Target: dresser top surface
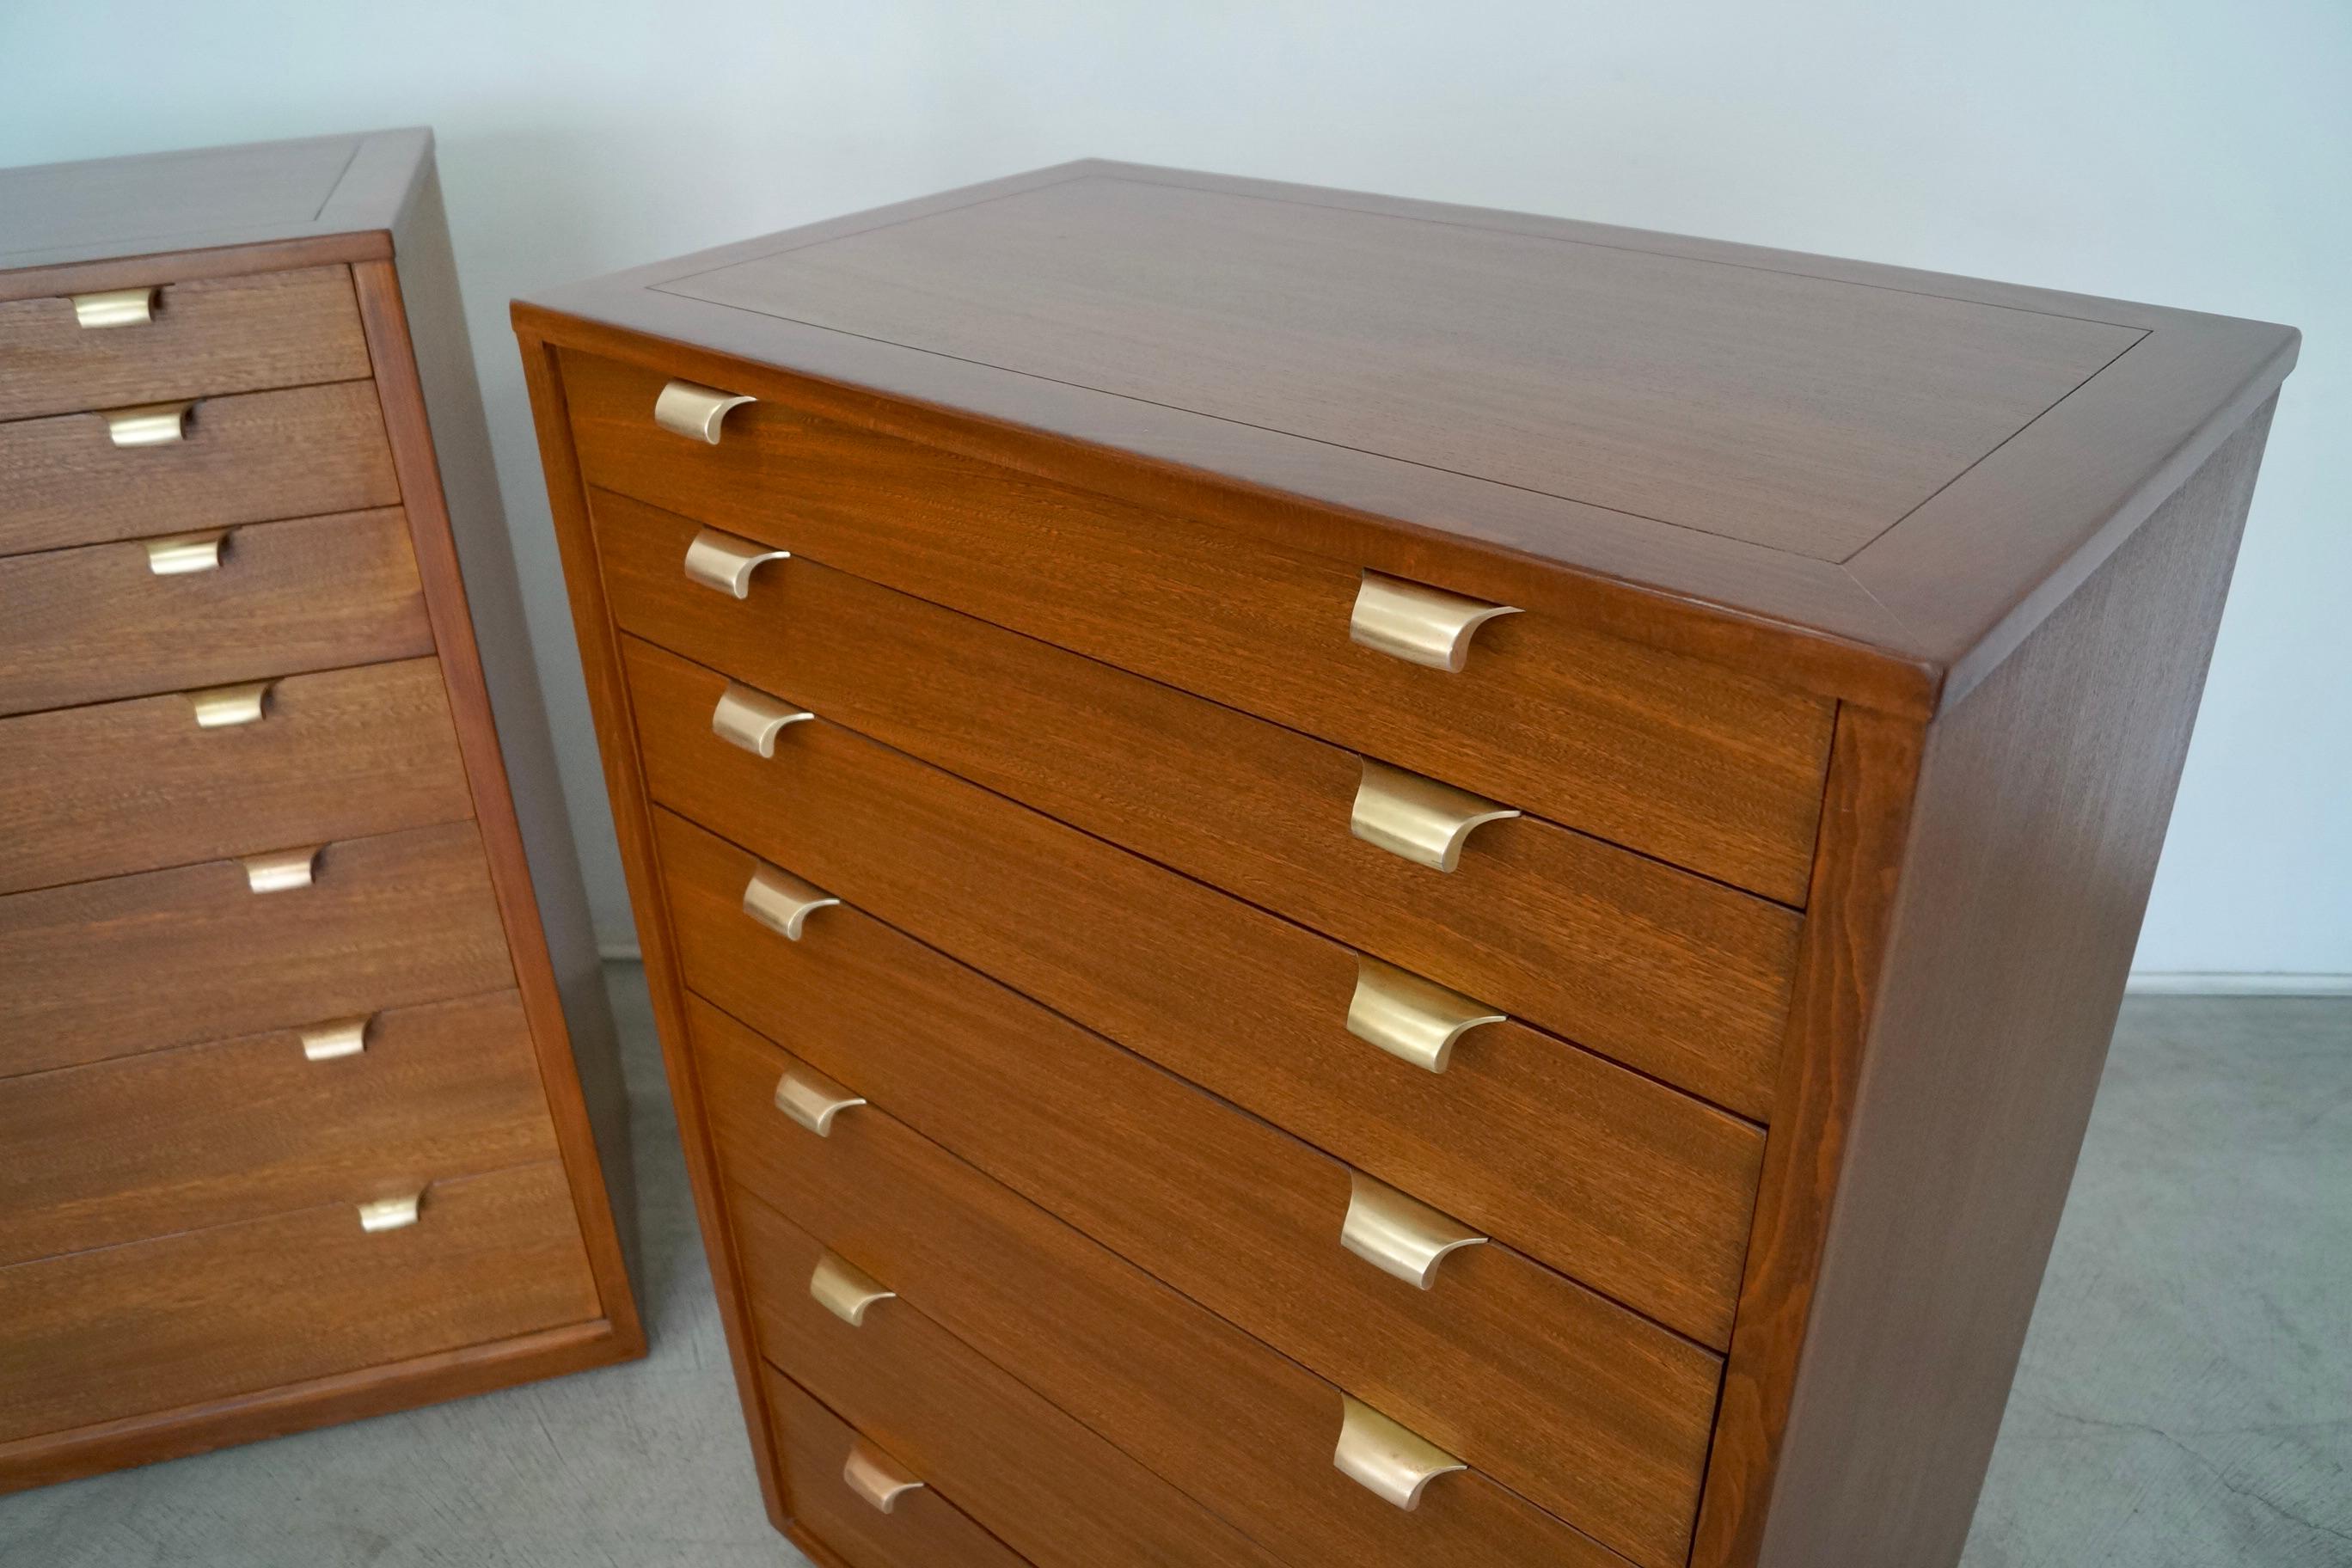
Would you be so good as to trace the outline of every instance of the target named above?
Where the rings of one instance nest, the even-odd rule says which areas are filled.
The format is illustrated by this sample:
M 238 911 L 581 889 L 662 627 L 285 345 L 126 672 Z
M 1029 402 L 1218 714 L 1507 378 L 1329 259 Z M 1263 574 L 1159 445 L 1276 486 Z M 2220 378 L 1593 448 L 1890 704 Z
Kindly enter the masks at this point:
M 393 229 L 431 154 L 430 131 L 405 129 L 0 169 L 0 271 Z
M 2292 363 L 2297 337 L 2286 328 L 1906 270 L 1552 219 L 1120 164 L 1085 162 L 789 231 L 557 291 L 539 302 L 554 310 L 1388 519 L 1460 543 L 1601 575 L 1907 662 L 1935 683 L 1973 657 L 1989 668 L 2276 385 Z

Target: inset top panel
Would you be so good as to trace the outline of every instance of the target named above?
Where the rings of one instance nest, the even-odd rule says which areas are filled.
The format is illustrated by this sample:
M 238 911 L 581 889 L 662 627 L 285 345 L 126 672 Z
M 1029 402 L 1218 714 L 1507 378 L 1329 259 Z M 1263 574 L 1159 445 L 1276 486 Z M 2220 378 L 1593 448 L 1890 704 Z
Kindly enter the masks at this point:
M 1091 174 L 988 201 L 790 247 L 660 285 L 664 291 L 1385 457 L 1824 561 L 1844 561 L 2134 345 L 2143 329 L 1771 268 L 1447 221 Z
M 432 138 L 422 129 L 259 143 L 0 170 L 0 269 L 15 269 L 389 229 L 419 177 Z

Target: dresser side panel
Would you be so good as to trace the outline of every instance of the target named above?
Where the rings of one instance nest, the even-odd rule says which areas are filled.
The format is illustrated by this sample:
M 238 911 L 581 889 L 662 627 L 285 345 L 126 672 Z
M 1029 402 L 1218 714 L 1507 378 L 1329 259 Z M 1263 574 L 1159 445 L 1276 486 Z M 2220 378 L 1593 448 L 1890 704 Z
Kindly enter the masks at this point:
M 2086 1125 L 2173 801 L 2270 419 L 2267 403 L 2001 668 L 1929 730 L 1854 1104 L 1757 1558 L 1767 1568 L 1933 1568 L 1959 1558 Z
M 396 289 L 408 310 L 409 347 L 429 429 L 436 483 L 457 559 L 481 684 L 487 690 L 509 815 L 529 873 L 530 888 L 622 1251 L 634 1270 L 638 1255 L 634 1173 L 619 1047 L 522 603 L 520 577 L 501 500 L 436 169 L 428 153 L 394 230 Z M 364 279 L 378 269 L 362 263 L 356 274 Z M 388 401 L 393 381 L 379 364 Z M 506 837 L 486 822 L 486 838 Z

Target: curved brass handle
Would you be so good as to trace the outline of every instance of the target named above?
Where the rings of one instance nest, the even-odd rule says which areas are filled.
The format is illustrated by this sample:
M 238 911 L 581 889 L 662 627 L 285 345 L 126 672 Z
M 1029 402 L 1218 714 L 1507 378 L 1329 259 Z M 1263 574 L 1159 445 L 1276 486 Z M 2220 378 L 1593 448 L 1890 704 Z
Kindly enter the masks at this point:
M 668 380 L 657 396 L 653 416 L 658 425 L 671 432 L 716 446 L 720 442 L 724 417 L 732 408 L 758 401 L 749 395 L 734 395 L 683 379 Z
M 895 1299 L 897 1294 L 828 1249 L 820 1258 L 809 1281 L 809 1295 L 836 1317 L 854 1327 L 862 1326 L 867 1310 L 880 1301 Z
M 373 1233 L 400 1228 L 414 1225 L 418 1219 L 423 1194 L 421 1190 L 415 1193 L 370 1201 L 357 1205 L 363 1231 Z
M 792 552 L 770 548 L 714 529 L 702 528 L 690 542 L 683 565 L 688 578 L 740 599 L 748 599 L 752 574 L 761 565 L 770 561 L 789 560 Z
M 74 295 L 69 297 L 79 327 L 87 330 L 102 329 L 151 322 L 159 288 L 148 287 Z
M 194 399 L 101 412 L 111 443 L 118 447 L 136 447 L 178 443 L 184 437 L 187 416 L 194 405 Z
M 793 709 L 757 690 L 730 682 L 714 708 L 711 722 L 712 732 L 729 742 L 763 758 L 772 758 L 778 733 L 788 725 L 814 719 L 814 713 Z
M 797 1064 L 782 1073 L 773 1095 L 774 1107 L 804 1130 L 822 1137 L 828 1137 L 834 1120 L 843 1111 L 869 1103 L 866 1100 L 806 1066 Z
M 218 569 L 228 529 L 220 529 L 153 539 L 145 542 L 151 574 L 159 576 L 188 574 Z
M 883 1513 L 892 1513 L 899 1499 L 907 1493 L 923 1489 L 927 1484 L 861 1436 L 856 1439 L 843 1466 L 842 1479 L 857 1496 Z
M 257 894 L 306 888 L 313 884 L 316 860 L 320 846 L 289 849 L 241 858 L 251 891 Z
M 323 1061 L 361 1054 L 365 1048 L 366 1035 L 373 1016 L 368 1015 L 331 1020 L 299 1029 L 299 1037 L 306 1060 Z
M 1445 1072 L 1454 1046 L 1465 1032 L 1478 1026 L 1506 1022 L 1507 1017 L 1474 999 L 1366 955 L 1358 954 L 1358 977 L 1345 1024 L 1349 1032 L 1393 1056 L 1433 1074 Z
M 807 917 L 822 908 L 838 906 L 842 900 L 780 868 L 761 861 L 756 867 L 742 897 L 743 912 L 790 940 L 800 941 Z
M 192 704 L 198 728 L 210 730 L 258 722 L 264 718 L 266 696 L 274 681 L 267 679 L 192 691 L 185 694 Z
M 1350 637 L 1353 642 L 1414 664 L 1452 672 L 1463 670 L 1476 629 L 1495 617 L 1520 613 L 1517 607 L 1485 603 L 1423 584 L 1366 570 L 1363 574 L 1350 619 Z
M 1463 847 L 1472 830 L 1484 824 L 1517 817 L 1521 812 L 1444 783 L 1368 759 L 1361 759 L 1362 776 L 1353 805 L 1350 827 L 1354 837 L 1422 865 L 1449 873 L 1456 869 Z
M 1437 1210 L 1358 1171 L 1351 1171 L 1351 1194 L 1340 1237 L 1346 1249 L 1395 1278 L 1423 1290 L 1432 1289 L 1439 1265 L 1453 1250 L 1486 1243 L 1489 1238 L 1465 1226 Z
M 1465 1464 L 1379 1412 L 1343 1394 L 1343 1424 L 1333 1458 L 1337 1468 L 1394 1506 L 1408 1512 L 1415 1509 L 1428 1482 L 1444 1474 L 1468 1468 Z

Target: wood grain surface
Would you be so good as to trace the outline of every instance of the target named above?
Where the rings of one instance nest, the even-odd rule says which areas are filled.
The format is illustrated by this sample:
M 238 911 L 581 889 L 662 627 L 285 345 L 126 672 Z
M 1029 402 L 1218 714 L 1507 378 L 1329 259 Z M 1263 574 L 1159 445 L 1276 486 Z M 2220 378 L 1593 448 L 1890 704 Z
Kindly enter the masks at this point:
M 0 302 L 0 355 L 10 373 L 0 391 L 0 420 L 365 378 L 372 372 L 346 267 L 337 266 L 174 283 L 158 289 L 148 322 L 93 330 L 80 327 L 70 300 L 62 296 Z
M 423 658 L 286 678 L 269 684 L 258 722 L 211 730 L 198 728 L 192 700 L 181 692 L 0 720 L 0 894 L 467 819 L 472 812 L 436 659 Z
M 927 1481 L 920 1489 L 901 1495 L 889 1513 L 883 1513 L 845 1483 L 841 1471 L 855 1445 L 866 1439 L 787 1378 L 772 1373 L 769 1384 L 775 1407 L 775 1436 L 782 1458 L 796 1523 L 814 1532 L 853 1568 L 1021 1568 L 1024 1560 L 962 1514 Z
M 617 1353 L 643 1355 L 646 1341 L 629 1279 L 624 1226 L 614 1209 L 633 1210 L 626 1090 L 620 1082 L 617 1044 L 549 743 L 480 414 L 434 164 L 422 154 L 410 166 L 411 189 L 396 226 L 404 271 L 373 259 L 353 266 L 354 289 L 374 365 L 387 433 L 499 922 L 527 1018 L 605 1320 L 613 1325 Z M 458 556 L 460 522 L 467 536 L 489 540 L 478 616 Z M 445 436 L 461 474 L 461 512 L 452 510 L 436 447 Z M 536 826 L 527 847 L 515 792 L 524 791 Z M 423 339 L 413 336 L 405 295 L 415 289 Z M 490 701 L 492 674 L 508 695 L 503 721 Z M 438 395 L 428 408 L 424 371 L 430 363 Z
M 662 282 L 660 291 L 1295 437 L 1832 562 L 1847 557 L 2139 340 L 2140 329 L 1570 238 L 1129 176 L 1105 170 L 942 213 L 805 242 Z
M 2266 406 L 2004 667 L 1929 732 L 1912 809 L 1913 828 L 1875 973 L 1875 1000 L 1769 1508 L 1755 1538 L 1764 1568 L 1797 1568 L 1844 1552 L 1865 1563 L 1954 1562 L 1967 1533 L 2104 1062 L 2176 789 L 2270 419 Z M 1699 1562 L 1747 1561 L 1735 1551 Z
M 1396 1509 L 1338 1470 L 1331 1461 L 1342 1412 L 1339 1390 L 1143 1273 L 870 1105 L 838 1119 L 825 1139 L 803 1132 L 774 1110 L 714 1095 L 709 1103 L 728 1176 L 793 1221 L 806 1237 L 753 1286 L 763 1316 L 781 1315 L 798 1328 L 795 1373 L 860 1331 L 810 1300 L 807 1283 L 818 1246 L 828 1247 L 899 1294 L 868 1318 L 900 1305 L 930 1319 L 1287 1562 L 1425 1565 L 1517 1563 L 1618 1564 L 1623 1560 L 1472 1469 L 1441 1478 L 1411 1512 Z M 709 1010 L 693 1013 L 694 1045 L 700 1060 L 728 1049 L 740 1026 Z M 789 1281 L 791 1301 L 772 1301 L 760 1280 Z
M 207 572 L 158 577 L 152 570 L 144 543 L 130 541 L 0 558 L 0 610 L 9 631 L 0 649 L 0 715 L 415 657 L 434 648 L 404 514 L 390 509 L 239 527 L 223 542 L 220 566 Z
M 366 1234 L 352 1205 L 333 1203 L 265 1218 L 0 1268 L 0 1312 L 11 1325 L 0 1355 L 0 1438 L 16 1439 L 107 1419 L 216 1400 L 367 1365 L 443 1352 L 593 1319 L 596 1300 L 560 1166 L 546 1162 L 483 1173 L 455 1170 L 425 1190 L 418 1221 L 409 1227 Z
M 0 1077 L 507 987 L 515 982 L 473 823 L 462 822 L 329 844 L 319 852 L 313 886 L 256 895 L 237 861 L 218 861 L 0 898 Z
M 1561 1268 L 1726 1359 L 1690 1568 L 1940 1568 L 1957 1557 L 2058 1211 L 2150 878 L 2292 329 L 2120 301 L 1513 214 L 1090 161 L 660 262 L 517 307 L 637 900 L 661 905 L 647 942 L 688 1097 L 740 1344 L 746 1274 L 763 1343 L 831 1376 L 891 1323 L 931 1327 L 1028 1383 L 1287 1560 L 1681 1561 L 1683 1517 L 1612 1508 L 1622 1466 L 1555 1460 L 1539 1419 L 1506 1443 L 1445 1422 L 1437 1392 L 1381 1361 L 1413 1342 L 1375 1306 L 1301 1277 L 1320 1320 L 1253 1300 L 1249 1248 L 1280 1248 L 1348 1160 L 1495 1237 L 1454 1282 L 1514 1257 Z M 1299 1389 L 1371 1388 L 1472 1455 L 1405 1528 L 1500 1479 L 1601 1535 L 1514 1543 L 1507 1510 L 1458 1535 L 1363 1537 L 1314 1489 L 1333 1478 Z M 1328 835 L 1352 752 L 1455 784 L 1524 812 L 1432 900 L 1351 865 Z M 1534 1020 L 1474 1030 L 1442 1079 L 1367 1053 L 1340 1026 L 1360 947 Z M 1457 676 L 1404 667 L 1345 641 L 1347 612 L 1366 569 L 1506 605 Z M 1758 949 L 1646 897 L 1673 867 L 1781 921 L 1769 1008 L 1719 970 Z M 825 1139 L 783 1136 L 760 1091 L 797 1049 L 869 1098 Z M 741 604 L 688 587 L 679 557 L 698 524 L 790 552 Z M 733 905 L 756 855 L 838 896 L 797 945 L 760 931 Z M 761 761 L 709 733 L 727 678 L 817 711 Z M 901 1292 L 856 1331 L 818 1311 L 803 1286 L 821 1242 Z M 1608 1194 L 1720 1193 L 1736 1142 L 1741 1212 L 1727 1230 L 1659 1200 L 1648 1250 L 1612 1219 Z M 663 432 L 649 413 L 670 377 L 748 395 L 714 446 Z M 1630 883 L 1555 851 L 1596 841 L 1648 859 Z M 730 1175 L 760 1194 L 722 1198 L 708 1166 L 715 1125 Z M 1501 1350 L 1457 1314 L 1450 1345 Z
M 733 1378 L 765 1512 L 779 1531 L 793 1529 L 767 1400 L 766 1373 L 755 1336 L 730 1216 L 685 1033 L 684 1000 L 654 846 L 649 804 L 636 754 L 633 716 L 592 537 L 584 488 L 579 480 L 564 395 L 552 352 L 524 342 L 522 359 L 566 586 L 633 913 L 646 969 L 649 999 L 660 1037 L 665 1082 L 676 1115 L 696 1219 L 709 1265 Z
M 409 205 L 421 165 L 430 166 L 431 132 L 413 128 L 152 153 L 0 170 L 0 206 L 11 219 L 0 264 L 0 299 L 64 294 L 180 279 L 388 256 L 392 231 Z
M 650 422 L 661 374 L 568 353 L 563 374 L 587 480 L 1089 656 L 1767 895 L 1801 903 L 1828 741 L 1828 705 L 1756 679 L 1603 634 L 1537 607 L 1482 627 L 1467 668 L 1457 675 L 1408 664 L 1349 641 L 1349 620 L 1367 559 L 1310 554 L 901 440 L 880 437 L 772 400 L 734 411 L 719 447 L 685 441 Z M 1408 569 L 1401 574 L 1478 598 L 1524 605 L 1471 583 Z
M 874 1317 L 863 1331 L 833 1333 L 820 1325 L 837 1322 L 809 1299 L 805 1286 L 819 1248 L 806 1234 L 754 1197 L 730 1193 L 757 1304 L 756 1329 L 771 1363 L 761 1370 L 767 1394 L 780 1410 L 791 1408 L 779 1371 L 924 1475 L 943 1497 L 1041 1568 L 1097 1568 L 1105 1563 L 1162 1563 L 1205 1568 L 1274 1568 L 1280 1561 L 941 1328 L 915 1312 Z
M 1349 821 L 1363 767 L 1355 753 L 803 560 L 762 567 L 741 602 L 689 581 L 679 569 L 694 523 L 613 496 L 599 536 L 608 588 L 621 626 L 697 661 L 1481 1001 L 1606 1053 L 1639 1061 L 1660 1042 L 1703 1035 L 1723 1052 L 1769 1054 L 1781 1029 L 1801 919 L 1790 911 L 1528 816 L 1479 827 L 1448 875 L 1354 837 Z M 1706 1008 L 1704 1019 L 1677 1013 L 1685 1000 Z
M 37 1293 L 47 1415 L 0 1436 L 0 1488 L 30 1485 L 457 1395 L 643 1353 L 644 1346 L 515 828 L 416 363 L 453 335 L 475 396 L 425 132 L 408 131 L 0 173 L 7 234 L 0 279 L 0 353 L 16 373 L 0 393 L 0 1096 L 27 1142 L 26 1231 L 9 1245 L 58 1257 L 0 1270 Z M 282 1287 L 313 1205 L 525 1162 L 561 1177 L 542 1235 L 506 1223 L 478 1255 L 445 1243 L 395 1254 L 418 1274 L 379 1289 L 328 1256 L 315 1293 Z M 178 443 L 115 448 L 102 410 L 192 398 Z M 256 679 L 271 682 L 258 722 L 200 732 L 185 693 Z M 290 1026 L 383 1011 L 361 1058 L 304 1063 Z M 157 578 L 141 541 L 215 528 L 230 531 L 214 571 Z M 316 885 L 257 896 L 230 856 L 315 846 Z M 85 331 L 66 296 L 129 287 L 155 290 L 150 322 Z M 472 440 L 446 395 L 433 408 L 460 468 L 489 471 L 487 440 Z M 585 1012 L 606 1007 L 583 912 L 570 966 Z M 167 1368 L 149 1386 L 105 1336 L 153 1342 Z M 413 352 L 394 255 L 413 279 L 426 349 Z M 549 863 L 549 887 L 585 910 L 569 848 Z M 114 1310 L 184 1317 L 149 1332 Z M 276 1251 L 278 1275 L 247 1279 L 249 1256 Z M 512 598 L 488 595 L 486 614 L 520 623 Z M 504 538 L 494 505 L 467 527 Z M 240 1289 L 270 1295 L 267 1310 L 240 1310 Z M 63 1331 L 84 1292 L 84 1337 Z
M 11 501 L 0 519 L 0 554 L 176 533 L 285 518 L 394 505 L 400 500 L 373 384 L 352 382 L 202 399 L 190 413 L 182 442 L 148 447 L 116 448 L 98 413 L 78 413 L 0 424 L 0 481 Z
M 1350 1191 L 1347 1167 L 1043 1010 L 1024 1006 L 983 979 L 848 910 L 828 910 L 802 943 L 789 943 L 725 907 L 718 889 L 680 883 L 747 860 L 672 817 L 660 827 L 687 978 L 698 992 L 793 1047 L 793 1054 L 1138 1266 L 1640 1563 L 1679 1563 L 1686 1552 L 1720 1369 L 1713 1356 L 1494 1243 L 1449 1255 L 1427 1292 L 1375 1270 L 1339 1244 Z M 772 1092 L 792 1057 L 735 1031 L 705 1057 L 704 1089 L 715 1115 L 749 1126 L 772 1125 Z
M 325 1061 L 306 1060 L 296 1033 L 282 1031 L 17 1077 L 0 1087 L 0 1140 L 13 1154 L 0 1170 L 0 1267 L 63 1252 L 109 1247 L 336 1203 L 353 1204 L 416 1191 L 446 1172 L 495 1170 L 554 1159 L 556 1148 L 518 996 L 511 992 L 387 1010 L 373 1017 L 359 1055 Z
M 1725 1373 L 1692 1562 L 1713 1568 L 1752 1563 L 1800 1364 L 1821 1255 L 1863 1067 L 1862 1053 L 1917 778 L 1923 729 L 1910 721 L 1850 706 L 1842 710 L 1832 759 L 1809 922 L 1741 1286 L 1738 1318 Z
M 632 663 L 655 799 L 903 931 L 1349 1160 L 1706 1342 L 1727 1335 L 1759 1148 L 1753 1127 L 1520 1025 L 1484 1026 L 1465 1037 L 1446 1072 L 1435 1076 L 1380 1051 L 1344 1027 L 1358 966 L 1349 950 L 820 721 L 801 724 L 769 761 L 728 746 L 680 715 L 708 713 L 710 703 L 673 702 Z M 1672 1220 L 1633 1219 L 1610 1193 L 1647 1194 Z M 1578 1137 L 1559 1137 L 1570 1116 Z
M 516 311 L 533 334 L 898 432 L 1163 510 L 1226 519 L 1261 538 L 1517 604 L 1519 591 L 1658 645 L 1705 652 L 1826 694 L 1924 718 L 1966 693 L 2280 384 L 2298 353 L 2294 330 L 2116 300 L 1535 216 L 1089 160 L 819 223 L 556 290 Z M 1108 280 L 1092 269 L 1178 212 L 1208 214 L 1237 248 L 1185 244 Z M 1117 384 L 980 351 L 978 338 L 1105 369 Z M 1328 399 L 1260 418 L 1254 377 L 1274 389 L 1328 388 Z M 1335 317 L 1332 307 L 1381 277 L 1403 279 L 1383 298 Z M 1564 318 L 1581 324 L 1560 353 L 1521 358 Z M 1412 279 L 1467 265 L 1476 281 L 1433 291 Z M 1017 296 L 1051 300 L 1016 319 L 988 316 Z M 1067 223 L 1024 226 L 1010 216 L 1066 209 Z M 1255 309 L 1282 318 L 1260 331 L 1243 325 Z

